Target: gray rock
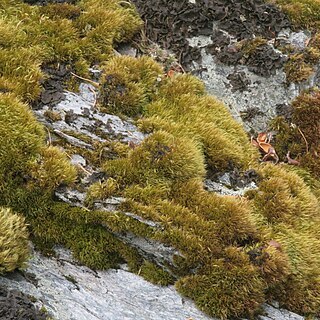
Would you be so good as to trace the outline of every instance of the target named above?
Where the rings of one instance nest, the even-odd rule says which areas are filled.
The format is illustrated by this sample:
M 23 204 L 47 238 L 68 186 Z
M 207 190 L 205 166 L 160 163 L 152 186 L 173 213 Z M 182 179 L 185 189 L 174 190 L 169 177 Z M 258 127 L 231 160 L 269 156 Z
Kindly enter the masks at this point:
M 168 287 L 162 287 L 151 284 L 140 277 L 124 270 L 111 270 L 94 272 L 86 267 L 77 265 L 67 250 L 58 249 L 58 258 L 45 258 L 35 251 L 26 271 L 34 275 L 37 281 L 37 285 L 30 282 L 17 273 L 13 274 L 10 278 L 0 277 L 0 285 L 16 289 L 33 296 L 39 300 L 38 304 L 42 304 L 55 319 L 60 320 L 151 320 L 184 320 L 188 319 L 207 320 L 212 319 L 198 310 L 191 301 L 181 297 L 172 286 Z
M 291 45 L 295 47 L 296 49 L 300 50 L 304 50 L 307 46 L 311 38 L 311 32 L 305 31 L 300 31 L 298 32 L 292 32 L 289 37 L 288 39 Z
M 197 309 L 193 302 L 180 296 L 172 286 L 162 287 L 151 284 L 140 277 L 125 270 L 93 271 L 86 267 L 78 265 L 73 259 L 69 251 L 57 247 L 57 258 L 45 258 L 35 251 L 26 270 L 22 273 L 16 272 L 5 277 L 0 277 L 0 286 L 16 289 L 37 299 L 36 305 L 45 307 L 51 317 L 57 320 L 148 320 L 185 320 L 189 319 L 198 320 L 214 320 Z M 291 312 L 268 305 L 264 305 L 264 315 L 258 318 L 262 320 L 303 320 L 304 318 Z
M 86 166 L 86 159 L 82 157 L 83 156 L 77 154 L 73 154 L 70 161 L 73 165 L 77 165 Z
M 267 315 L 261 316 L 258 318 L 261 320 L 278 320 L 282 319 L 293 320 L 304 320 L 305 318 L 284 309 L 280 309 L 270 305 L 264 305 L 264 310 L 266 314 Z
M 319 82 L 320 76 L 317 72 L 306 82 L 299 84 L 287 84 L 286 79 L 286 75 L 282 69 L 276 70 L 275 74 L 268 77 L 263 77 L 250 72 L 245 65 L 229 66 L 220 62 L 212 55 L 207 53 L 205 47 L 212 44 L 212 38 L 205 36 L 199 36 L 188 40 L 190 46 L 201 48 L 201 54 L 202 58 L 201 65 L 193 61 L 192 72 L 198 74 L 199 78 L 203 80 L 209 93 L 215 96 L 226 104 L 234 118 L 241 123 L 242 123 L 247 131 L 252 130 L 256 132 L 266 131 L 269 121 L 277 115 L 276 110 L 278 105 L 289 104 L 293 99 L 297 97 L 302 90 L 312 87 Z M 284 30 L 280 38 L 289 41 L 294 41 L 297 45 L 301 45 L 307 41 L 308 35 L 302 32 L 294 33 Z M 234 86 L 234 79 L 236 74 L 240 74 L 242 80 L 244 79 L 246 88 L 244 91 L 241 85 Z M 237 41 L 230 36 L 232 43 Z M 252 117 L 246 115 L 252 112 Z M 271 40 L 268 45 L 272 45 Z

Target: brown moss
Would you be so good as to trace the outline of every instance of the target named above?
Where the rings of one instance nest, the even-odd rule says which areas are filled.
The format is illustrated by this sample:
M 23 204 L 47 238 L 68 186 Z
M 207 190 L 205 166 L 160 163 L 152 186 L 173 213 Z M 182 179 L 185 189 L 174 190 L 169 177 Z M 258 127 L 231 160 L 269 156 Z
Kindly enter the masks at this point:
M 287 82 L 293 82 L 295 83 L 303 81 L 308 80 L 310 76 L 314 73 L 314 70 L 312 66 L 305 61 L 306 59 L 304 55 L 302 54 L 295 54 L 290 56 L 288 62 L 285 64 L 284 69 L 286 76 Z
M 316 30 L 319 25 L 320 19 L 320 5 L 318 1 L 314 0 L 270 0 L 270 2 L 274 3 L 280 6 L 280 8 L 288 14 L 292 22 L 296 28 L 308 29 L 310 28 Z
M 315 177 L 319 179 L 320 160 L 319 155 L 320 149 L 319 138 L 320 126 L 319 128 L 320 118 L 320 94 L 318 89 L 313 89 L 303 93 L 292 102 L 292 124 L 290 124 L 282 118 L 275 119 L 272 124 L 273 128 L 278 131 L 277 138 L 275 146 L 278 152 L 284 156 L 290 150 L 292 157 L 298 157 L 301 162 L 301 165 L 311 171 Z

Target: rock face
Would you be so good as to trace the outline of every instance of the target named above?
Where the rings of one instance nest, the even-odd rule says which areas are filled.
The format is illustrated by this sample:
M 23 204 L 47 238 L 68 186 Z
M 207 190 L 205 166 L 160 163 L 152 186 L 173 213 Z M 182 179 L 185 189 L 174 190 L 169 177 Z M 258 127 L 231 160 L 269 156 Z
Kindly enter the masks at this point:
M 302 90 L 310 88 L 318 84 L 319 80 L 319 71 L 316 67 L 312 76 L 303 83 L 288 83 L 284 69 L 284 63 L 288 60 L 288 56 L 277 49 L 289 45 L 297 52 L 301 52 L 309 41 L 311 36 L 308 31 L 293 32 L 288 18 L 276 7 L 259 0 L 249 1 L 230 0 L 226 1 L 215 0 L 175 1 L 159 0 L 151 2 L 147 1 L 134 0 L 139 12 L 146 23 L 146 30 L 148 37 L 162 47 L 175 53 L 182 65 L 188 70 L 203 80 L 209 92 L 223 101 L 229 108 L 234 117 L 243 124 L 247 131 L 258 132 L 265 131 L 270 120 L 279 114 L 279 110 L 288 107 L 292 100 L 298 96 Z M 259 42 L 263 37 L 264 41 L 255 47 L 252 43 Z M 249 53 L 245 50 L 246 43 L 250 44 Z
M 140 277 L 123 269 L 103 271 L 93 271 L 86 267 L 78 265 L 72 258 L 70 252 L 58 247 L 56 258 L 45 258 L 35 251 L 28 267 L 24 272 L 17 272 L 7 277 L 0 277 L 0 286 L 8 287 L 12 290 L 19 290 L 37 299 L 37 305 L 42 306 L 46 309 L 49 315 L 58 320 L 139 320 L 184 320 L 188 319 L 201 320 L 213 319 L 200 312 L 189 300 L 180 297 L 173 287 L 162 287 L 151 284 Z M 267 304 L 265 310 L 266 314 L 260 318 L 263 320 L 303 320 L 303 317 Z M 25 320 L 30 318 L 20 318 Z
M 244 65 L 227 65 L 219 61 L 217 57 L 208 52 L 207 47 L 213 43 L 209 37 L 202 36 L 189 39 L 190 46 L 201 48 L 201 64 L 194 62 L 192 63 L 194 72 L 205 82 L 208 91 L 213 95 L 221 99 L 228 107 L 234 118 L 243 123 L 247 131 L 252 130 L 256 132 L 266 131 L 270 119 L 274 118 L 277 114 L 277 107 L 281 105 L 288 105 L 295 97 L 299 95 L 300 89 L 296 84 L 286 85 L 286 75 L 282 69 L 275 69 L 273 73 L 268 76 L 259 75 L 249 70 L 251 67 Z

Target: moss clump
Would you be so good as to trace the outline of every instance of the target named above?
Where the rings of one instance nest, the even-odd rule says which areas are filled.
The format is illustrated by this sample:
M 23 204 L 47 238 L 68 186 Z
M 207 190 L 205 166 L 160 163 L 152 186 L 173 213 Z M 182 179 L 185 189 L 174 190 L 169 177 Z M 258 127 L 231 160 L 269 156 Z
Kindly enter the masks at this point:
M 129 56 L 120 56 L 112 59 L 104 66 L 104 74 L 102 84 L 101 101 L 102 107 L 105 107 L 107 111 L 128 116 L 136 116 L 142 113 L 145 106 L 150 100 L 154 90 L 157 79 L 163 72 L 161 67 L 151 58 L 144 56 L 137 59 Z
M 295 82 L 295 83 L 303 81 L 310 79 L 309 78 L 314 72 L 312 65 L 311 65 L 305 61 L 306 59 L 305 55 L 300 53 L 301 54 L 297 54 L 291 55 L 288 61 L 284 66 L 284 70 L 286 74 L 286 78 L 287 82 L 292 83 L 290 82 Z
M 0 173 L 0 187 L 7 181 L 11 181 L 17 179 L 22 179 L 29 172 L 30 164 L 40 152 L 44 142 L 44 132 L 42 127 L 37 121 L 28 107 L 13 96 L 9 94 L 0 94 L 0 133 L 2 140 L 0 147 L 0 160 L 1 164 Z
M 239 260 L 239 265 L 232 264 L 218 260 L 212 262 L 210 273 L 203 275 L 192 275 L 184 278 L 178 281 L 177 286 L 179 291 L 188 297 L 192 298 L 201 309 L 212 315 L 217 316 L 222 319 L 227 319 L 232 316 L 241 317 L 245 314 L 252 317 L 259 308 L 259 306 L 264 300 L 263 290 L 265 285 L 259 275 L 258 269 L 251 265 L 247 257 L 243 254 L 237 253 Z
M 118 159 L 107 162 L 104 166 L 104 170 L 113 176 L 118 177 L 121 185 L 130 185 L 134 183 L 154 183 L 160 180 L 180 180 L 184 181 L 194 177 L 203 177 L 205 173 L 205 169 L 203 159 L 201 152 L 194 143 L 182 137 L 178 138 L 164 131 L 158 131 L 144 140 L 141 145 L 130 151 L 127 158 Z
M 274 3 L 280 6 L 283 11 L 287 13 L 295 27 L 305 29 L 318 29 L 320 22 L 320 3 L 316 0 L 270 0 L 270 2 Z
M 291 124 L 283 118 L 278 118 L 273 121 L 272 126 L 278 132 L 275 147 L 283 157 L 289 150 L 293 157 L 298 157 L 302 166 L 310 170 L 315 178 L 319 179 L 320 165 L 319 153 L 320 153 L 319 135 L 320 111 L 320 91 L 317 89 L 313 89 L 303 93 L 292 102 L 292 115 Z
M 250 192 L 253 200 L 256 212 L 255 218 L 258 225 L 268 233 L 270 238 L 275 240 L 276 244 L 274 248 L 279 254 L 284 253 L 287 255 L 287 266 L 284 270 L 282 280 L 275 283 L 269 289 L 270 296 L 276 299 L 282 304 L 294 311 L 306 314 L 317 314 L 320 307 L 320 286 L 318 281 L 320 273 L 319 274 L 320 259 L 317 253 L 320 248 L 320 240 L 318 230 L 320 225 L 319 214 L 320 210 L 319 201 L 315 195 L 299 176 L 293 172 L 288 172 L 285 167 L 278 167 L 267 165 L 261 171 L 262 180 L 258 191 Z
M 14 270 L 23 266 L 29 256 L 28 234 L 26 224 L 25 226 L 24 218 L 15 214 L 8 208 L 0 207 L 0 274 L 5 272 L 9 272 Z
M 75 181 L 76 177 L 76 169 L 71 165 L 69 160 L 65 154 L 57 147 L 50 146 L 42 149 L 37 160 L 32 163 L 31 168 L 31 177 L 36 180 L 36 185 L 47 190 L 53 190 L 62 184 L 69 185 Z
M 147 115 L 151 118 L 147 118 L 148 126 L 155 130 L 163 126 L 168 131 L 178 135 L 184 135 L 196 141 L 201 145 L 208 164 L 210 168 L 217 171 L 226 169 L 229 167 L 236 166 L 240 168 L 248 166 L 251 160 L 256 156 L 256 152 L 248 143 L 248 139 L 241 126 L 234 121 L 224 105 L 212 97 L 205 96 L 199 97 L 191 93 L 178 96 L 174 99 L 166 98 L 151 103 L 147 108 Z
M 139 275 L 143 276 L 145 279 L 157 285 L 166 286 L 174 283 L 174 279 L 173 278 L 169 273 L 152 263 L 148 261 L 144 261 L 139 271 Z
M 266 219 L 270 223 L 278 223 L 282 222 L 292 226 L 298 219 L 311 219 L 318 214 L 319 208 L 319 203 L 317 198 L 305 184 L 302 178 L 293 172 L 289 172 L 280 167 L 266 166 L 262 171 L 263 180 L 259 186 L 259 190 L 255 197 L 255 206 Z

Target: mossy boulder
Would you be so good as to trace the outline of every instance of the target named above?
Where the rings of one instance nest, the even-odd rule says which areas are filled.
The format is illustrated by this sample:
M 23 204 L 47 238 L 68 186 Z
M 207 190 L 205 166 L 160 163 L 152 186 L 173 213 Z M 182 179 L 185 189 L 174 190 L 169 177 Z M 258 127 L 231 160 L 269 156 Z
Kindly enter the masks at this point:
M 0 274 L 12 271 L 23 266 L 29 256 L 30 253 L 28 241 L 28 233 L 26 225 L 23 217 L 13 213 L 9 208 L 0 207 Z

